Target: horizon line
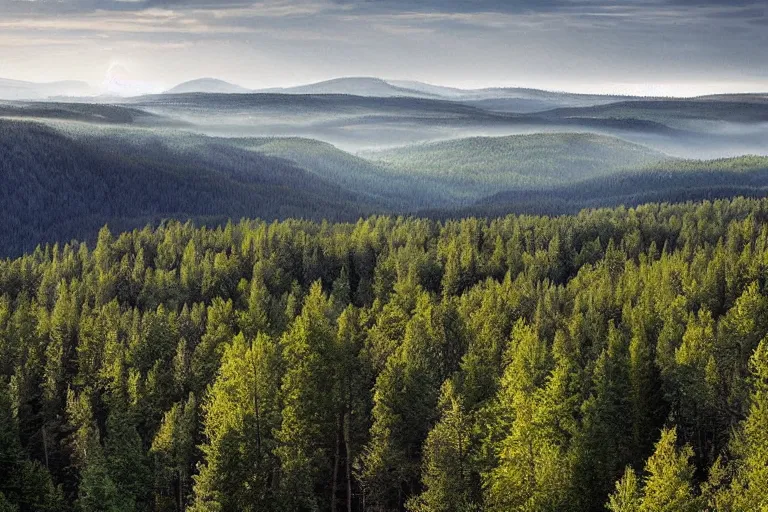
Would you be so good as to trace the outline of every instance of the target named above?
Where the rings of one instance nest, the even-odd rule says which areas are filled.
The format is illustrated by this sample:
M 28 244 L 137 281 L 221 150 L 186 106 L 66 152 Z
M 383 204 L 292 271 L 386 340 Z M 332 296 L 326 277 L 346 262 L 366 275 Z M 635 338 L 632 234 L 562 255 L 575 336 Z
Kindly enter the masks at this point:
M 535 91 L 557 94 L 567 94 L 591 96 L 611 96 L 631 98 L 661 98 L 692 99 L 713 96 L 768 95 L 768 84 L 764 90 L 744 88 L 736 90 L 725 88 L 704 93 L 672 93 L 669 89 L 686 87 L 682 84 L 666 82 L 650 83 L 627 83 L 605 82 L 613 87 L 598 91 L 594 89 L 595 84 L 591 84 L 584 88 L 577 86 L 572 89 L 530 85 L 490 83 L 482 86 L 471 86 L 441 83 L 410 78 L 385 78 L 373 75 L 340 75 L 325 79 L 302 82 L 295 82 L 279 85 L 262 86 L 254 88 L 242 85 L 236 81 L 214 76 L 202 76 L 180 81 L 170 86 L 163 84 L 132 80 L 116 80 L 118 84 L 130 85 L 134 83 L 146 87 L 145 91 L 132 94 L 120 94 L 109 90 L 109 79 L 97 84 L 90 81 L 73 78 L 45 81 L 38 81 L 4 77 L 0 77 L 0 84 L 5 81 L 31 85 L 43 86 L 69 82 L 81 83 L 101 92 L 96 94 L 83 96 L 71 95 L 67 97 L 102 97 L 106 96 L 127 97 L 135 97 L 167 93 L 178 86 L 201 80 L 215 80 L 248 90 L 240 93 L 209 93 L 213 94 L 280 94 L 280 90 L 299 88 L 344 80 L 375 80 L 383 82 L 394 88 L 409 90 L 408 86 L 396 82 L 406 82 L 439 88 L 453 89 L 458 92 L 470 92 L 512 89 Z M 627 92 L 626 87 L 636 88 L 637 92 Z M 653 93 L 653 89 L 666 91 L 662 93 Z M 415 92 L 430 93 L 411 89 Z M 641 92 L 644 87 L 648 92 Z

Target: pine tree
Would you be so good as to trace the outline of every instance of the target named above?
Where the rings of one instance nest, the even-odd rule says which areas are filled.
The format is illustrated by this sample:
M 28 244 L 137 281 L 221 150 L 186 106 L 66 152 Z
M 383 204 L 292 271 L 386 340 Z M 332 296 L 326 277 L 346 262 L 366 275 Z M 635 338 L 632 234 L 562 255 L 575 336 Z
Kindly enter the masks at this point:
M 648 459 L 645 468 L 646 476 L 640 489 L 632 467 L 627 467 L 624 477 L 616 485 L 616 490 L 611 496 L 607 505 L 609 509 L 615 512 L 631 511 L 644 512 L 688 511 L 693 512 L 704 508 L 703 498 L 697 495 L 694 483 L 694 468 L 690 462 L 694 452 L 688 445 L 678 449 L 676 429 L 662 429 L 660 440 L 656 445 L 654 454 Z
M 185 403 L 177 403 L 165 414 L 159 430 L 153 440 L 150 453 L 154 458 L 156 475 L 155 488 L 155 508 L 162 510 L 173 510 L 182 511 L 186 507 L 190 490 L 190 477 L 194 458 L 197 423 L 197 404 L 194 394 L 190 393 Z
M 421 447 L 436 417 L 436 407 L 441 384 L 439 373 L 440 365 L 439 354 L 436 348 L 439 344 L 431 327 L 433 323 L 434 307 L 429 297 L 425 294 L 419 296 L 414 315 L 407 325 L 403 342 L 388 359 L 385 367 L 376 380 L 374 391 L 373 423 L 370 432 L 371 438 L 361 457 L 361 479 L 365 487 L 366 503 L 378 510 L 389 510 L 402 508 L 406 498 L 418 488 L 421 458 Z
M 751 512 L 761 512 L 768 509 L 768 440 L 768 339 L 762 339 L 749 362 L 752 378 L 749 413 L 741 425 L 733 442 L 733 451 L 736 456 L 732 470 L 735 476 L 730 488 L 722 492 L 721 501 L 731 504 L 728 510 Z
M 319 496 L 325 497 L 323 492 L 315 492 L 323 487 L 322 482 L 332 471 L 332 454 L 334 450 L 337 427 L 331 390 L 335 380 L 334 356 L 335 334 L 330 320 L 331 304 L 323 293 L 320 281 L 313 283 L 300 314 L 281 341 L 285 366 L 281 392 L 283 399 L 282 422 L 276 438 L 281 442 L 276 452 L 281 462 L 281 490 L 284 503 L 295 510 L 315 510 L 319 505 Z M 328 494 L 326 504 L 333 500 Z
M 617 482 L 615 492 L 610 496 L 607 508 L 613 512 L 639 512 L 641 507 L 642 499 L 638 480 L 634 469 L 630 466 L 628 466 L 622 479 Z
M 151 481 L 151 475 L 145 451 L 128 404 L 124 399 L 112 400 L 106 424 L 106 437 L 104 441 L 104 451 L 106 467 L 118 493 L 118 500 L 122 506 L 131 509 L 146 509 L 150 504 Z
M 272 329 L 270 314 L 271 298 L 265 277 L 265 265 L 261 260 L 254 265 L 253 276 L 250 282 L 248 297 L 248 308 L 246 312 L 241 313 L 239 320 L 240 325 L 243 332 L 246 336 L 254 337 L 260 332 L 271 333 Z
M 471 450 L 472 440 L 472 424 L 471 417 L 465 410 L 462 398 L 455 390 L 453 382 L 449 380 L 444 383 L 438 405 L 441 412 L 441 418 L 428 435 L 423 448 L 422 481 L 425 490 L 418 496 L 408 501 L 407 508 L 415 512 L 467 512 L 471 510 L 478 510 L 479 501 L 473 480 L 473 463 Z
M 207 309 L 206 331 L 199 344 L 195 347 L 191 361 L 191 373 L 193 390 L 197 393 L 203 393 L 207 384 L 212 382 L 219 368 L 222 355 L 225 349 L 225 344 L 234 337 L 235 320 L 234 305 L 231 300 L 225 301 L 217 297 Z
M 687 445 L 681 449 L 676 446 L 677 440 L 676 429 L 666 429 L 661 432 L 661 437 L 656 446 L 654 454 L 647 461 L 645 471 L 647 475 L 644 481 L 643 495 L 640 512 L 662 512 L 666 511 L 693 512 L 701 510 L 703 504 L 701 499 L 697 496 L 694 481 L 694 468 L 690 461 L 693 456 L 693 449 Z
M 620 476 L 623 467 L 631 461 L 632 419 L 630 396 L 631 385 L 629 380 L 628 345 L 625 336 L 611 324 L 609 328 L 607 345 L 596 361 L 592 379 L 592 393 L 581 406 L 583 417 L 582 424 L 574 442 L 574 452 L 576 459 L 575 475 L 577 480 L 576 494 L 584 507 L 598 502 L 610 493 L 614 483 Z
M 273 433 L 279 426 L 278 398 L 280 374 L 279 354 L 274 341 L 262 333 L 249 347 L 242 335 L 238 335 L 226 349 L 223 356 L 220 374 L 211 388 L 203 408 L 205 442 L 201 447 L 204 457 L 199 473 L 194 478 L 194 498 L 191 510 L 199 512 L 236 510 L 240 511 L 273 510 L 277 508 L 275 475 L 278 468 Z M 180 444 L 173 447 L 176 457 L 177 470 L 181 471 L 189 446 Z M 186 410 L 175 428 L 188 431 L 191 411 Z M 164 434 L 157 442 L 156 449 L 168 453 L 168 435 Z M 173 443 L 183 441 L 174 439 Z
M 513 343 L 510 356 L 512 361 L 505 371 L 504 384 L 500 396 L 511 419 L 506 436 L 498 443 L 498 465 L 485 475 L 486 505 L 489 510 L 512 510 L 529 511 L 562 510 L 567 507 L 572 478 L 572 458 L 568 450 L 576 429 L 579 398 L 577 394 L 578 377 L 563 345 L 562 334 L 558 335 L 555 367 L 544 381 L 549 360 L 546 346 L 530 327 L 518 324 L 513 332 Z
M 78 510 L 84 512 L 127 512 L 131 510 L 132 503 L 127 503 L 122 500 L 117 487 L 110 474 L 100 441 L 100 435 L 94 418 L 92 404 L 93 397 L 91 390 L 87 389 L 76 395 L 71 389 L 67 395 L 67 410 L 68 422 L 73 430 L 69 440 L 69 444 L 72 450 L 75 463 L 80 472 L 80 479 L 76 504 Z
M 338 321 L 336 356 L 338 376 L 334 393 L 335 408 L 338 412 L 336 440 L 331 490 L 332 496 L 331 511 L 337 510 L 337 502 L 343 503 L 342 509 L 352 512 L 355 500 L 354 492 L 358 491 L 359 483 L 353 474 L 353 463 L 360 454 L 361 446 L 368 437 L 368 419 L 371 407 L 370 389 L 373 381 L 372 370 L 367 355 L 363 351 L 363 333 L 358 310 L 349 305 L 341 314 Z M 344 485 L 339 484 L 343 479 Z

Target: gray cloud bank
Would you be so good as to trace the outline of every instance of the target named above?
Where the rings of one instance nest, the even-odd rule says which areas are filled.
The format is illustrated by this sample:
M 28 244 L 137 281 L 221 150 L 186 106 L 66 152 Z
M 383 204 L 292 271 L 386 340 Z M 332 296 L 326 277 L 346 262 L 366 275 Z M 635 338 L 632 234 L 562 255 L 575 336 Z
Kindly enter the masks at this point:
M 294 84 L 338 76 L 369 75 L 414 79 L 461 86 L 516 85 L 575 90 L 599 89 L 623 92 L 680 93 L 768 89 L 768 1 L 670 0 L 541 0 L 537 1 L 453 0 L 264 0 L 260 1 L 166 0 L 0 0 L 0 77 L 40 80 L 81 79 L 96 83 L 110 78 L 110 69 L 128 70 L 129 80 L 161 87 L 200 76 L 218 76 L 253 88 Z

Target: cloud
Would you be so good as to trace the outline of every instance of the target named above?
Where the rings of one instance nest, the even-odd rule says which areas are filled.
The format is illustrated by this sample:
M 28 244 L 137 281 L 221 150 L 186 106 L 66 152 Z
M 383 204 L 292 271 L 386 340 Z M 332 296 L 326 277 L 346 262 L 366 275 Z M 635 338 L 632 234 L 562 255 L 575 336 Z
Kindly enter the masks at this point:
M 210 74 L 256 86 L 303 82 L 343 75 L 373 74 L 440 82 L 507 85 L 561 84 L 558 89 L 585 82 L 699 81 L 760 80 L 768 78 L 768 53 L 760 50 L 768 44 L 765 0 L 282 0 L 0 0 L 0 47 L 14 47 L 0 58 L 0 74 L 36 79 L 58 68 L 60 73 L 103 73 L 105 62 L 112 58 L 129 58 L 140 75 L 162 72 L 167 83 Z

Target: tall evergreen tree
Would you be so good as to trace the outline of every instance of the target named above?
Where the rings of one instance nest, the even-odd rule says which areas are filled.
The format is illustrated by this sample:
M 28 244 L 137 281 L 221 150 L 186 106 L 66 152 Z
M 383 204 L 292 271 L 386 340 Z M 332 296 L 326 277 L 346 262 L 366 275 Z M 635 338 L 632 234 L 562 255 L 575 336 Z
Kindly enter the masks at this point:
M 279 400 L 280 360 L 276 343 L 262 333 L 251 345 L 247 343 L 242 335 L 238 335 L 224 352 L 220 374 L 211 388 L 203 408 L 205 442 L 201 447 L 204 457 L 199 474 L 194 477 L 194 498 L 191 511 L 238 511 L 274 510 L 278 508 L 276 479 L 278 464 L 275 453 L 276 442 L 273 433 L 279 426 Z M 174 428 L 167 424 L 180 439 L 169 439 L 166 432 L 156 439 L 155 448 L 157 452 L 174 453 L 181 486 L 189 458 L 188 438 L 191 409 L 183 412 L 177 410 Z M 179 501 L 185 501 L 182 493 Z M 168 423 L 174 418 L 167 417 Z
M 336 376 L 334 355 L 335 337 L 331 319 L 332 307 L 318 280 L 312 285 L 301 312 L 281 341 L 285 369 L 281 389 L 283 404 L 281 425 L 276 435 L 280 443 L 276 451 L 281 463 L 280 486 L 284 504 L 295 510 L 314 510 L 321 507 L 321 501 L 328 504 L 333 500 L 328 490 L 326 477 L 332 473 L 332 455 L 335 445 L 337 424 L 334 412 L 332 390 Z
M 698 495 L 694 481 L 694 468 L 690 462 L 694 452 L 688 444 L 682 448 L 677 447 L 677 435 L 675 429 L 664 429 L 653 454 L 648 460 L 645 467 L 646 475 L 640 490 L 633 468 L 628 467 L 623 478 L 616 485 L 616 491 L 611 496 L 607 507 L 614 512 L 635 511 L 639 512 L 698 511 L 704 508 L 703 498 Z
M 443 385 L 438 406 L 441 410 L 441 418 L 430 432 L 424 444 L 422 468 L 422 482 L 425 490 L 418 496 L 408 501 L 407 508 L 415 512 L 468 512 L 472 510 L 479 510 L 479 497 L 477 491 L 476 471 L 473 467 L 472 446 L 472 424 L 471 417 L 465 409 L 462 398 L 455 389 L 452 381 L 448 380 Z

